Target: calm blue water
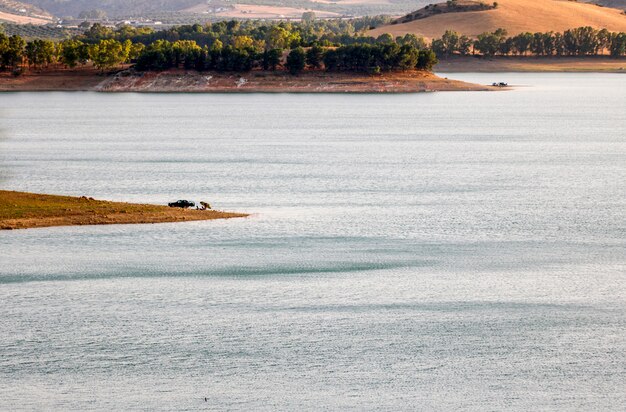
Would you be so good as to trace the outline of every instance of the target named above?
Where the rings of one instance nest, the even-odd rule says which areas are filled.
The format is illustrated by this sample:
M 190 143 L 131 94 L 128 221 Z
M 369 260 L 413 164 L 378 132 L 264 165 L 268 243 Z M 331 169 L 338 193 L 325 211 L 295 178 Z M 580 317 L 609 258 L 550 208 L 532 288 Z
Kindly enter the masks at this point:
M 58 93 L 0 94 L 0 188 L 115 200 L 162 203 L 182 198 L 210 201 L 216 208 L 253 213 L 252 217 L 239 220 L 150 225 L 72 227 L 0 232 L 0 409 L 113 410 L 147 409 L 190 410 L 454 410 L 621 410 L 626 399 L 626 76 L 614 74 L 445 74 L 482 83 L 505 81 L 520 86 L 509 92 L 380 95 L 202 95 Z

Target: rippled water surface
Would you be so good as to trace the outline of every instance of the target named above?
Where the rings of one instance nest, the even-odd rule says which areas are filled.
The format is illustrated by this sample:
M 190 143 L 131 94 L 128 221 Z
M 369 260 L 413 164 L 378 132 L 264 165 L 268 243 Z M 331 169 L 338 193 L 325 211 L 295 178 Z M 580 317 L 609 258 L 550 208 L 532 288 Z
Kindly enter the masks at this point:
M 114 410 L 145 409 L 339 410 L 451 410 L 622 409 L 626 399 L 626 75 L 608 74 L 447 74 L 483 83 L 505 81 L 520 86 L 509 92 L 382 95 L 239 95 L 44 93 L 0 94 L 0 188 L 128 201 L 163 203 L 181 198 L 210 201 L 216 208 L 253 213 L 249 219 L 153 225 L 86 226 L 0 232 L 0 409 Z

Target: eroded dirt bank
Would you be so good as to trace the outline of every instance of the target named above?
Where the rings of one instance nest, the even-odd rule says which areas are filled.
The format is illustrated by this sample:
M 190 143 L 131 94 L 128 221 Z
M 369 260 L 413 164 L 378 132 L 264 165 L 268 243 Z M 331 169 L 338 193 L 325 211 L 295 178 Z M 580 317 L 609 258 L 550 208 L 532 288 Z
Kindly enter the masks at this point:
M 113 92 L 220 92 L 333 93 L 351 92 L 356 93 L 450 91 L 475 91 L 492 90 L 490 86 L 480 85 L 439 77 L 431 73 L 418 71 L 390 73 L 378 75 L 343 73 L 330 73 L 323 71 L 305 72 L 295 76 L 282 71 L 271 72 L 255 71 L 244 73 L 225 73 L 173 70 L 162 72 L 136 72 L 131 69 L 107 75 L 101 74 L 95 70 L 86 68 L 74 70 L 51 70 L 27 73 L 18 77 L 6 73 L 0 74 L 0 91 L 90 91 Z

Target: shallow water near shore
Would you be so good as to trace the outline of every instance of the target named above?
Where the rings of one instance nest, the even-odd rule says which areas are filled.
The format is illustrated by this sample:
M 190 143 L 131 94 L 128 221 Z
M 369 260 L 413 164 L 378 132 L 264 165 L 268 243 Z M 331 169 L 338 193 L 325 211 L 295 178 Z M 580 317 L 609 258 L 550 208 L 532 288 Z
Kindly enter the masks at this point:
M 437 410 L 622 409 L 626 396 L 626 76 L 618 74 L 449 74 L 445 76 L 485 84 L 501 80 L 517 87 L 507 91 L 380 95 L 248 95 L 45 93 L 17 93 L 0 95 L 0 188 L 159 204 L 179 199 L 206 200 L 219 209 L 254 214 L 247 219 L 169 224 L 66 227 L 0 232 L 0 409 L 111 410 L 146 409 L 343 410 Z

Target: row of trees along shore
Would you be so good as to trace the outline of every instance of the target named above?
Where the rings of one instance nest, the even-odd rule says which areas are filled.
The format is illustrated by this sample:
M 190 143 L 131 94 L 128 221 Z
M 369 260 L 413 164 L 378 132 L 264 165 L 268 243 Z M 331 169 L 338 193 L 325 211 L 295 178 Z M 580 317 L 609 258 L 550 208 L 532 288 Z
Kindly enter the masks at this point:
M 364 34 L 369 26 L 377 23 L 376 18 L 363 18 L 350 21 L 334 20 L 307 21 L 301 23 L 249 21 L 227 21 L 204 25 L 181 26 L 162 31 L 126 26 L 114 29 L 95 24 L 82 35 L 56 43 L 49 40 L 37 39 L 28 42 L 16 35 L 10 37 L 0 33 L 0 69 L 18 72 L 20 67 L 40 69 L 61 64 L 71 68 L 89 63 L 104 71 L 117 67 L 125 63 L 134 63 L 138 71 L 178 68 L 223 71 L 247 71 L 257 68 L 272 70 L 283 68 L 295 74 L 307 69 L 325 69 L 330 71 L 378 73 L 387 71 L 417 69 L 430 71 L 437 62 L 437 57 L 445 57 L 455 54 L 493 56 L 497 55 L 578 56 L 609 54 L 615 57 L 626 56 L 626 33 L 617 33 L 585 27 L 569 30 L 562 33 L 524 33 L 510 37 L 504 29 L 479 35 L 476 40 L 450 30 L 430 43 L 412 34 L 394 38 L 389 33 L 373 38 Z
M 598 30 L 591 27 L 581 27 L 568 30 L 562 33 L 548 32 L 544 33 L 540 32 L 536 33 L 525 32 L 514 36 L 509 36 L 506 30 L 502 29 L 481 34 L 475 40 L 451 30 L 446 31 L 442 37 L 433 41 L 430 48 L 440 57 L 449 56 L 453 54 L 468 55 L 499 56 L 578 56 L 609 55 L 615 57 L 620 57 L 626 55 L 626 32 L 611 32 L 606 29 Z

